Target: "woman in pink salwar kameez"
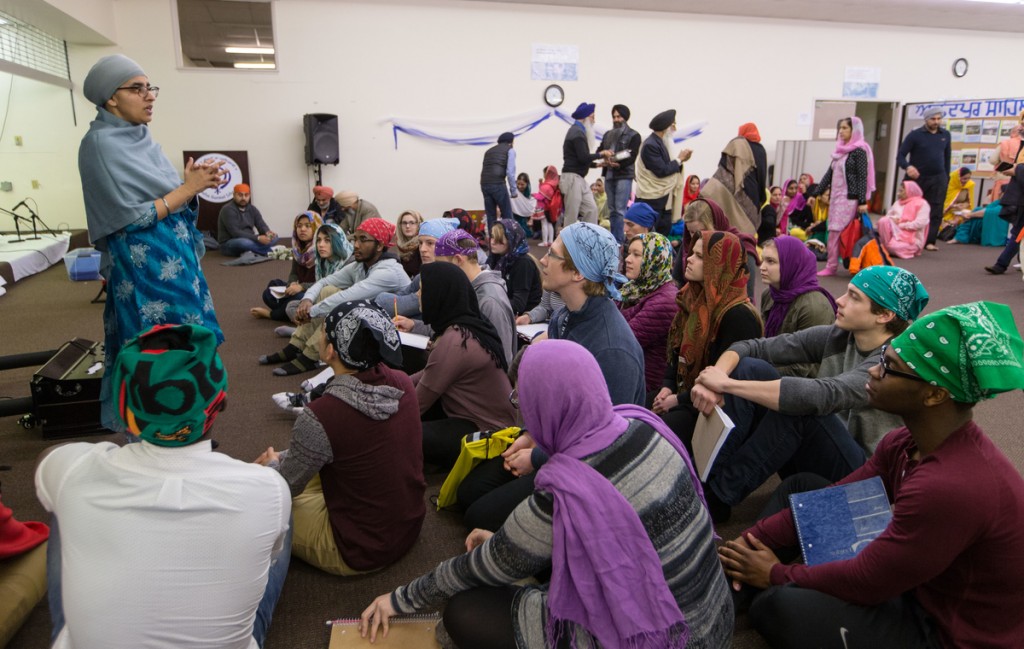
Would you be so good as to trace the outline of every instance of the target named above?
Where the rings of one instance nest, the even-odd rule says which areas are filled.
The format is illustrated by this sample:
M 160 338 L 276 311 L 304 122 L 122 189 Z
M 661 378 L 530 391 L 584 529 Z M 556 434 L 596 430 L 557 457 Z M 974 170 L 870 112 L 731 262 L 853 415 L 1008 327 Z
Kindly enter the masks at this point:
M 914 182 L 909 180 L 901 183 L 897 195 L 898 201 L 894 203 L 886 215 L 880 219 L 877 225 L 882 244 L 892 256 L 907 259 L 919 256 L 924 248 L 929 224 L 930 208 L 920 187 Z

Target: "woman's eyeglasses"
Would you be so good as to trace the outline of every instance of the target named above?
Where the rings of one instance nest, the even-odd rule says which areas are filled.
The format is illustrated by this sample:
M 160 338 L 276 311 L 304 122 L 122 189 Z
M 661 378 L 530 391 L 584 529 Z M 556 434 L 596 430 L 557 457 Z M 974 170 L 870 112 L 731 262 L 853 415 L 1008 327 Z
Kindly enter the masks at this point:
M 117 90 L 126 90 L 133 91 L 141 97 L 145 98 L 149 93 L 153 94 L 154 98 L 158 97 L 161 88 L 155 86 L 139 84 L 131 84 L 133 85 L 117 88 Z

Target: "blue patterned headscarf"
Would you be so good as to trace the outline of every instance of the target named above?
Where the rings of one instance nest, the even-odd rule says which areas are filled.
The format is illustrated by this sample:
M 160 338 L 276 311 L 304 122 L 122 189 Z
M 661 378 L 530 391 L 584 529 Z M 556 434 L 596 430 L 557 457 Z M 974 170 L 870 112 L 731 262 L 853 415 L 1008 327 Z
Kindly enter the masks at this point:
M 623 284 L 629 280 L 617 271 L 619 251 L 619 245 L 609 231 L 591 223 L 577 222 L 563 229 L 559 235 L 575 266 L 586 279 L 604 285 L 611 299 L 619 300 L 621 296 L 616 284 Z
M 422 221 L 424 222 L 420 224 L 419 235 L 432 237 L 438 239 L 445 233 L 457 228 L 459 224 L 458 220 L 453 218 L 439 218 Z

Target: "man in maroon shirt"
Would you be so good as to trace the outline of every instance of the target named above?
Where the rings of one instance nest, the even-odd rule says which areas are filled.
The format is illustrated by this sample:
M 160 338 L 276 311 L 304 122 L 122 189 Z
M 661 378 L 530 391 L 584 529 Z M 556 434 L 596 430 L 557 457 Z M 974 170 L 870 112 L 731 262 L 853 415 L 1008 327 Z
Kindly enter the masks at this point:
M 722 565 L 738 591 L 745 584 L 765 590 L 754 597 L 749 613 L 754 626 L 774 647 L 967 647 L 971 648 L 1020 647 L 1024 635 L 1024 478 L 972 420 L 974 403 L 1005 391 L 1024 388 L 1023 342 L 1007 305 L 980 302 L 947 308 L 919 319 L 884 348 L 880 364 L 871 370 L 867 389 L 872 407 L 901 415 L 906 426 L 889 433 L 880 443 L 871 459 L 839 484 L 880 476 L 892 503 L 893 517 L 886 530 L 853 558 L 812 566 L 781 563 L 774 552 L 799 545 L 790 509 L 768 516 L 720 549 Z
M 403 556 L 417 540 L 425 514 L 421 426 L 416 392 L 408 375 L 397 369 L 402 363 L 399 334 L 384 309 L 366 300 L 340 303 L 326 318 L 320 356 L 336 373 L 327 384 L 323 396 L 303 409 L 295 423 L 289 448 L 278 453 L 271 447 L 255 461 L 278 470 L 288 483 L 292 494 L 293 537 L 292 554 L 329 573 L 346 576 L 383 568 Z

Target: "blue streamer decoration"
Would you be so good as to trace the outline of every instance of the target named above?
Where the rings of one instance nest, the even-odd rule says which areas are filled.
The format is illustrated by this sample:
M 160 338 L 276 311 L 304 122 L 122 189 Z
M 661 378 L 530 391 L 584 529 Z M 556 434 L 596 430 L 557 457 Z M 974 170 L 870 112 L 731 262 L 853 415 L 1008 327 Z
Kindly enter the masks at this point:
M 400 132 L 410 136 L 458 146 L 490 146 L 496 142 L 499 134 L 490 134 L 462 137 L 455 137 L 447 136 L 418 127 L 402 123 L 393 119 L 391 120 L 395 150 L 398 150 L 398 136 Z M 551 109 L 546 112 L 535 117 L 526 122 L 504 130 L 512 132 L 517 137 L 534 129 L 553 116 L 570 125 L 577 121 L 569 114 L 557 109 Z M 677 143 L 701 135 L 708 122 L 702 121 L 678 130 L 672 140 Z M 606 129 L 595 129 L 595 135 L 599 140 L 606 134 Z

